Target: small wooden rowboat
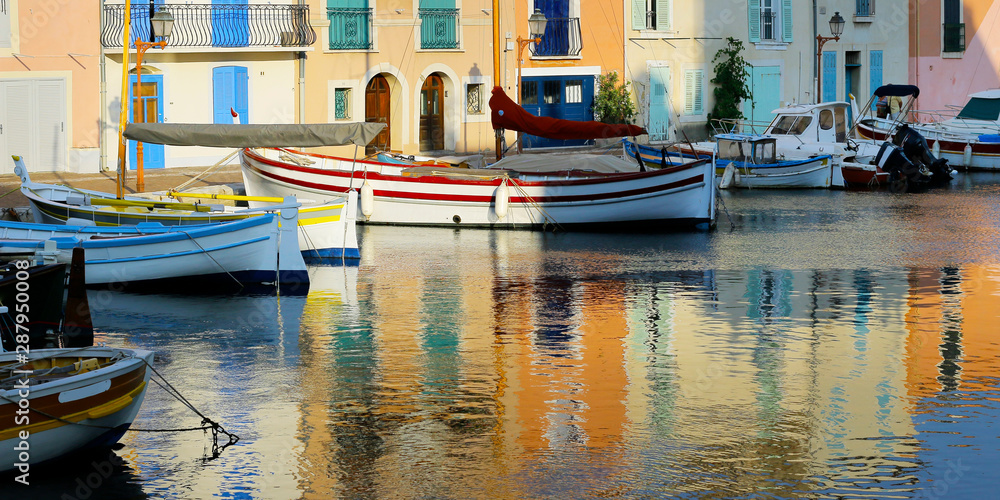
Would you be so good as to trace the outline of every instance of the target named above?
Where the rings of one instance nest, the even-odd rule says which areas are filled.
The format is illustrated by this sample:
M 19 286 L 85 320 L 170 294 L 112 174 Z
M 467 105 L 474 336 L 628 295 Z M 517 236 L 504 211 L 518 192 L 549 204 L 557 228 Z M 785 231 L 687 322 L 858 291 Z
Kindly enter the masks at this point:
M 28 353 L 20 350 L 0 353 L 0 472 L 12 471 L 16 474 L 25 474 L 34 465 L 89 448 L 106 448 L 114 445 L 131 425 L 141 406 L 150 376 L 153 353 L 145 350 L 101 347 L 33 349 Z

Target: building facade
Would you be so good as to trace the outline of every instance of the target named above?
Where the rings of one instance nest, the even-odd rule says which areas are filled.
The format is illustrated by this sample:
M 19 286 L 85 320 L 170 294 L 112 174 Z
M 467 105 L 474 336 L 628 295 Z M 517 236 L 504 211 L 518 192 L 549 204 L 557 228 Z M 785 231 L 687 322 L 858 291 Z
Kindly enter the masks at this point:
M 14 167 L 11 155 L 23 156 L 27 167 L 32 171 L 81 170 L 95 169 L 99 158 L 100 134 L 100 110 L 97 97 L 100 91 L 100 52 L 97 7 L 87 2 L 24 0 L 0 0 L 0 174 L 11 174 Z
M 105 55 L 106 113 L 105 144 L 112 146 L 105 151 L 103 169 L 116 169 L 118 122 L 122 100 L 122 64 L 128 64 L 127 120 L 131 122 L 202 123 L 296 123 L 300 107 L 298 88 L 302 80 L 298 70 L 302 55 L 312 50 L 316 35 L 309 23 L 309 7 L 294 2 L 249 2 L 245 0 L 217 0 L 209 3 L 191 4 L 180 1 L 133 2 L 130 8 L 130 46 L 124 51 L 124 1 L 106 1 L 101 7 L 102 25 L 100 40 Z M 143 169 L 153 169 L 168 166 L 208 166 L 224 158 L 230 151 L 214 148 L 170 146 L 143 144 Z M 163 9 L 174 17 L 173 30 L 165 48 L 151 48 L 144 54 L 140 79 L 136 72 L 135 39 L 151 41 L 150 13 Z M 134 171 L 136 163 L 136 143 L 128 141 L 128 168 Z
M 570 119 L 591 119 L 596 75 L 624 67 L 619 25 L 621 7 L 594 0 L 503 0 L 497 13 L 489 0 L 312 0 L 309 4 L 319 37 L 314 51 L 306 61 L 306 122 L 373 121 L 387 123 L 387 130 L 368 148 L 398 151 L 407 154 L 451 152 L 478 153 L 494 150 L 495 142 L 488 104 L 492 88 L 497 84 L 515 100 L 520 93 L 524 106 L 533 113 Z M 518 38 L 529 39 L 528 16 L 537 8 L 549 20 L 539 44 L 529 44 L 523 49 L 522 91 L 518 91 Z M 501 41 L 499 81 L 493 75 L 493 15 L 499 16 Z M 555 142 L 527 137 L 524 144 L 529 147 L 571 145 L 563 141 Z M 512 144 L 516 135 L 508 133 L 505 144 Z M 339 148 L 341 154 L 351 154 L 346 148 Z
M 921 121 L 937 121 L 943 118 L 954 116 L 959 108 L 967 102 L 969 94 L 1000 87 L 1000 42 L 991 38 L 997 34 L 1000 4 L 991 0 L 944 0 L 938 1 L 910 0 L 908 16 L 912 23 L 909 35 L 910 54 L 909 63 L 909 81 L 922 90 L 916 106 L 921 112 L 915 114 L 914 118 Z
M 883 83 L 905 81 L 907 49 L 905 45 L 890 43 L 903 37 L 907 27 L 905 16 L 901 24 L 894 18 L 875 15 L 873 0 L 829 0 L 811 3 L 786 0 L 708 0 L 701 2 L 674 2 L 670 0 L 630 0 L 631 11 L 625 17 L 627 71 L 640 112 L 639 123 L 648 128 L 650 143 L 664 143 L 702 138 L 713 129 L 707 119 L 715 103 L 712 80 L 715 76 L 715 57 L 731 37 L 742 42 L 751 98 L 743 102 L 744 130 L 762 131 L 773 117 L 772 110 L 793 104 L 817 102 L 817 83 L 820 83 L 820 101 L 845 100 L 852 94 L 863 104 L 872 91 Z M 822 48 L 822 57 L 817 55 L 817 35 L 830 37 L 829 19 L 837 12 L 846 20 L 843 32 L 838 41 L 828 40 Z M 888 13 L 907 8 L 903 0 L 881 0 L 878 7 Z

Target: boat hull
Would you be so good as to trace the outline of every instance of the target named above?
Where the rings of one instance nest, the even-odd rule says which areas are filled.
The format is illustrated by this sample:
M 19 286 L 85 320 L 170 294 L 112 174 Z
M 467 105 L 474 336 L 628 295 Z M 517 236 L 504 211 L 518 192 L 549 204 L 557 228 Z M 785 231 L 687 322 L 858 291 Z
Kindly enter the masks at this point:
M 694 163 L 657 171 L 609 174 L 559 172 L 555 173 L 513 173 L 505 170 L 443 168 L 432 172 L 411 170 L 405 165 L 349 160 L 325 156 L 291 152 L 312 164 L 302 165 L 279 159 L 277 150 L 243 150 L 242 161 L 244 181 L 248 193 L 261 196 L 298 196 L 312 199 L 339 196 L 354 189 L 362 192 L 358 223 L 467 227 L 540 229 L 553 226 L 622 228 L 635 226 L 652 229 L 714 223 L 714 172 L 707 162 Z M 371 206 L 367 208 L 363 192 L 369 188 L 371 195 Z M 497 208 L 503 185 L 510 196 L 504 197 Z
M 65 186 L 51 185 L 32 182 L 21 160 L 17 160 L 16 172 L 22 179 L 22 192 L 29 201 L 34 222 L 45 224 L 65 224 L 78 221 L 104 227 L 133 226 L 145 223 L 157 223 L 167 226 L 198 225 L 238 221 L 270 212 L 267 205 L 255 205 L 260 211 L 226 211 L 225 207 L 220 206 L 204 211 L 184 211 L 171 208 L 171 203 L 156 204 L 152 207 L 120 206 L 106 206 L 87 203 L 87 199 L 115 200 L 115 195 L 96 191 L 71 189 Z M 357 200 L 355 196 L 329 197 L 325 203 L 299 207 L 297 238 L 299 248 L 305 258 L 360 259 L 355 220 Z M 131 201 L 150 202 L 140 198 L 131 198 Z
M 947 159 L 950 166 L 961 167 L 974 170 L 1000 170 L 1000 142 L 979 142 L 977 134 L 962 137 L 945 129 L 939 129 L 932 126 L 915 124 L 910 127 L 922 135 L 931 147 L 936 141 L 939 149 L 938 158 Z M 862 138 L 880 141 L 889 140 L 888 135 L 884 129 L 873 127 L 868 120 L 857 123 L 857 132 Z M 972 155 L 966 156 L 965 149 L 968 144 Z
M 79 358 L 109 358 L 120 352 L 127 357 L 95 370 L 39 384 L 33 382 L 27 390 L 12 388 L 3 389 L 0 401 L 0 422 L 5 422 L 0 431 L 0 472 L 13 471 L 23 472 L 24 468 L 89 448 L 110 447 L 116 443 L 133 422 L 142 403 L 150 376 L 153 353 L 149 351 L 94 347 L 81 349 L 34 349 L 27 357 L 32 360 L 48 356 Z M 0 353 L 0 365 L 15 362 L 16 352 Z M 21 399 L 27 399 L 27 405 L 33 412 L 17 414 Z M 28 464 L 19 468 L 18 464 Z
M 256 286 L 271 284 L 279 286 L 308 283 L 306 269 L 295 234 L 295 209 L 286 209 L 280 214 L 267 214 L 238 221 L 182 228 L 153 234 L 141 234 L 129 236 L 92 234 L 90 238 L 55 236 L 47 240 L 0 240 L 0 251 L 10 254 L 19 251 L 35 254 L 50 262 L 68 262 L 73 248 L 83 246 L 86 256 L 86 283 L 90 286 L 110 286 L 128 288 L 143 288 L 178 283 L 190 288 L 200 286 Z
M 889 177 L 889 173 L 882 170 L 875 165 L 845 162 L 841 164 L 841 170 L 845 187 L 863 187 L 875 188 L 888 186 Z
M 732 163 L 735 170 L 730 187 L 743 188 L 787 189 L 806 188 L 830 188 L 833 177 L 833 170 L 830 156 L 823 156 L 805 161 L 782 163 L 770 166 L 748 164 L 741 162 L 729 162 L 719 161 L 717 164 L 723 173 L 728 165 Z

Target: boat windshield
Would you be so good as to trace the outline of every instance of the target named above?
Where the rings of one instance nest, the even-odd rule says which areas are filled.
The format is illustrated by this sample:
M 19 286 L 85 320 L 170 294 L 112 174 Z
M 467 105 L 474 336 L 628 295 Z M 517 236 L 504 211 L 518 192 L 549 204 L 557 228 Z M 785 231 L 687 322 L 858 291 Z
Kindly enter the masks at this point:
M 812 116 L 792 115 L 781 115 L 776 120 L 770 131 L 768 133 L 772 135 L 800 135 L 805 131 L 811 122 Z
M 997 121 L 1000 117 L 1000 99 L 972 98 L 966 105 L 958 115 L 957 118 L 991 121 Z
M 746 161 L 747 157 L 752 158 L 752 143 L 739 141 L 721 139 L 718 141 L 719 157 L 724 160 Z

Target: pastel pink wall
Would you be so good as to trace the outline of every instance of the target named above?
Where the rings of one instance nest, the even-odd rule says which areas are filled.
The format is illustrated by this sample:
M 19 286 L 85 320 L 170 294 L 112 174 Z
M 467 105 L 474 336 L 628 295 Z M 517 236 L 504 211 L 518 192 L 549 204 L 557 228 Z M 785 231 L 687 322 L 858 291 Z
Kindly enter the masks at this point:
M 963 0 L 963 20 L 966 26 L 966 50 L 960 59 L 943 58 L 941 50 L 942 41 L 941 34 L 942 18 L 940 1 L 920 0 L 910 0 L 910 18 L 913 25 L 910 38 L 911 54 L 909 69 L 909 81 L 920 88 L 921 92 L 917 105 L 917 109 L 947 111 L 949 105 L 960 106 L 966 104 L 968 94 L 1000 87 L 1000 3 L 992 0 Z M 935 119 L 934 115 L 927 114 L 917 117 L 923 121 L 931 121 Z
M 99 3 L 94 1 L 62 0 L 18 0 L 7 5 L 16 8 L 17 23 L 13 53 L 30 57 L 16 57 L 0 52 L 0 78 L 26 78 L 52 76 L 43 72 L 71 72 L 73 80 L 66 79 L 67 99 L 72 109 L 72 134 L 70 146 L 74 148 L 96 148 L 98 144 L 100 111 L 100 52 Z

